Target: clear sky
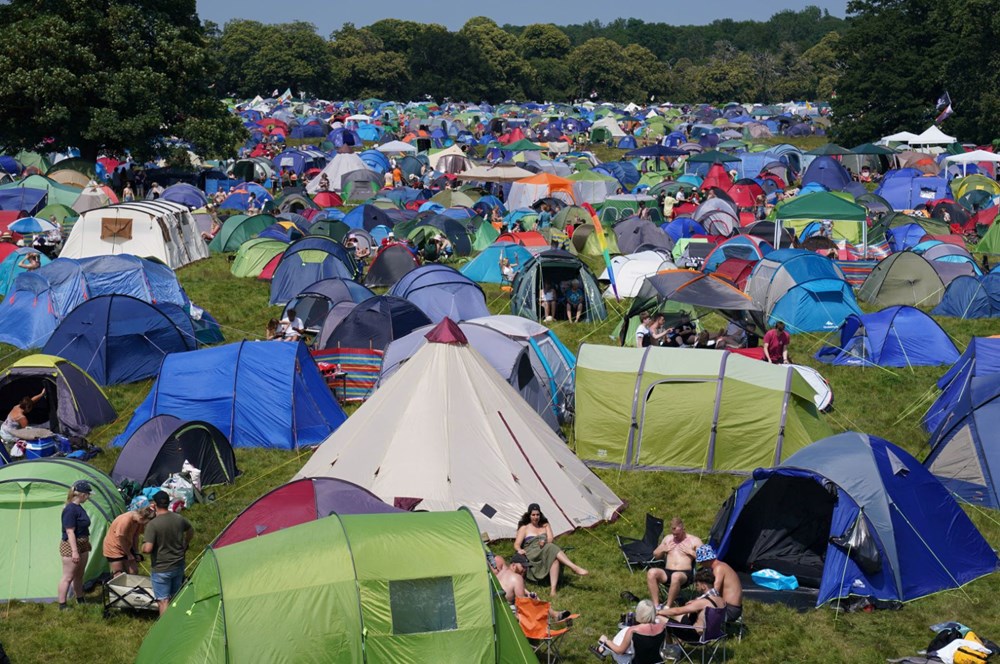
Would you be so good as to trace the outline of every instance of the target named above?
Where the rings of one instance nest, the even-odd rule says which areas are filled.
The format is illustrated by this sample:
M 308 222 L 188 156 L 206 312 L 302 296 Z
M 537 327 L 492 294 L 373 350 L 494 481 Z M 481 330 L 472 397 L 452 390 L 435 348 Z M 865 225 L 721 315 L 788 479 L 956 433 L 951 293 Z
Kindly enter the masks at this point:
M 211 20 L 221 25 L 234 18 L 243 18 L 268 23 L 278 23 L 302 20 L 315 24 L 320 35 L 327 36 L 347 21 L 361 27 L 384 18 L 394 18 L 442 24 L 453 30 L 460 28 L 469 17 L 487 15 L 499 24 L 526 25 L 532 23 L 576 24 L 595 19 L 606 22 L 622 17 L 636 17 L 651 22 L 664 22 L 676 25 L 705 24 L 721 18 L 765 20 L 778 11 L 788 9 L 799 10 L 808 5 L 818 6 L 839 17 L 844 17 L 847 0 L 697 0 L 656 0 L 652 2 L 624 3 L 605 0 L 583 0 L 547 2 L 536 0 L 502 0 L 498 2 L 467 2 L 443 0 L 372 0 L 365 2 L 342 0 L 303 3 L 268 0 L 197 0 L 198 10 L 202 20 Z

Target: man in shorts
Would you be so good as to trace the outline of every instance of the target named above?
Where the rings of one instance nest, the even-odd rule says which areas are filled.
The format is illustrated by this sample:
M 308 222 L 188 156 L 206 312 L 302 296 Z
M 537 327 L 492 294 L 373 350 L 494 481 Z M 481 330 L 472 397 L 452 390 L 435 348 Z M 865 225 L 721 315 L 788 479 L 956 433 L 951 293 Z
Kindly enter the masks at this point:
M 665 569 L 651 568 L 647 571 L 647 584 L 651 598 L 657 609 L 673 607 L 681 588 L 692 582 L 697 549 L 704 544 L 700 539 L 693 535 L 686 533 L 683 521 L 680 517 L 674 517 L 671 522 L 671 533 L 664 538 L 660 546 L 655 549 L 653 554 L 654 558 L 665 558 Z M 665 604 L 660 605 L 659 584 L 668 585 L 668 596 Z
M 146 527 L 142 552 L 151 555 L 152 584 L 160 615 L 165 612 L 171 599 L 181 589 L 184 579 L 186 552 L 194 535 L 194 529 L 185 517 L 169 510 L 170 496 L 163 490 L 154 495 L 153 500 L 156 516 Z
M 696 553 L 696 561 L 700 569 L 710 569 L 714 576 L 714 589 L 725 602 L 726 616 L 726 622 L 736 622 L 742 615 L 743 588 L 738 575 L 732 567 L 717 558 L 717 554 L 711 545 L 707 544 L 699 547 Z

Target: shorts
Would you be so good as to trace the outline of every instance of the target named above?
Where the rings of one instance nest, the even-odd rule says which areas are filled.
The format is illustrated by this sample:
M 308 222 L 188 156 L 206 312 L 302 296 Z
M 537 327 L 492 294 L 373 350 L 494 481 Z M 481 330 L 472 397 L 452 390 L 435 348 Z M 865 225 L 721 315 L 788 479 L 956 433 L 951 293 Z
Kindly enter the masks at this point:
M 685 579 L 682 584 L 682 587 L 689 585 L 692 581 L 693 578 L 691 569 L 684 570 L 680 570 L 664 569 L 667 575 L 668 583 L 674 573 L 681 573 L 685 575 Z
M 125 562 L 129 559 L 126 557 L 117 557 L 113 558 L 107 558 L 108 563 L 114 563 Z
M 175 596 L 183 584 L 185 568 L 183 564 L 170 570 L 162 572 L 153 572 L 151 578 L 154 594 L 154 598 L 158 601 L 162 601 L 167 600 Z
M 77 547 L 79 554 L 89 553 L 92 549 L 88 538 L 80 537 L 77 540 Z M 72 548 L 69 542 L 64 540 L 65 541 L 60 541 L 59 551 L 62 558 L 72 558 Z
M 726 605 L 725 610 L 725 616 L 726 622 L 735 622 L 741 618 L 742 614 L 742 606 Z

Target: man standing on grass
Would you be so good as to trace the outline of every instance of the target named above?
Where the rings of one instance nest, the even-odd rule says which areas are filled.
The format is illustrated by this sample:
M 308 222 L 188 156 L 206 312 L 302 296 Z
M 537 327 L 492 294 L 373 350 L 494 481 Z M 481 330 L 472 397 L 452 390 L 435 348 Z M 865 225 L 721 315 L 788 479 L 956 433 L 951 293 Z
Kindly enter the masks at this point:
M 789 364 L 788 347 L 790 343 L 790 336 L 785 330 L 785 325 L 783 321 L 778 321 L 773 328 L 767 331 L 763 339 L 764 345 L 764 360 L 773 364 Z
M 171 599 L 181 588 L 184 578 L 186 552 L 194 535 L 194 529 L 188 520 L 179 514 L 169 510 L 170 496 L 165 491 L 160 491 L 153 496 L 156 516 L 146 527 L 142 552 L 151 555 L 152 584 L 160 615 L 165 612 Z

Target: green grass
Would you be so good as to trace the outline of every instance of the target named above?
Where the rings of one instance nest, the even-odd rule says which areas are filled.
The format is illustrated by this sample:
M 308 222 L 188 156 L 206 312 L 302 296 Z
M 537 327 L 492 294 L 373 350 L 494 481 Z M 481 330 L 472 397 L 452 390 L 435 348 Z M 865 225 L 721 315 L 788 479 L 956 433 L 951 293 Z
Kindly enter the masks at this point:
M 947 619 L 959 620 L 994 640 L 1000 633 L 1000 620 L 994 606 L 1000 587 L 1000 576 L 994 575 L 959 589 L 905 605 L 902 611 L 839 615 L 827 608 L 797 613 L 783 606 L 746 604 L 746 619 L 751 636 L 728 647 L 732 662 L 874 662 L 915 653 L 931 640 L 928 625 Z M 590 662 L 587 648 L 600 634 L 612 632 L 618 616 L 629 608 L 617 596 L 625 588 L 642 596 L 645 585 L 643 574 L 629 574 L 615 543 L 614 534 L 640 535 L 646 511 L 665 517 L 683 515 L 690 531 L 705 538 L 721 503 L 743 479 L 736 476 L 600 471 L 600 475 L 629 505 L 619 521 L 559 538 L 573 560 L 592 572 L 586 579 L 567 574 L 556 604 L 583 614 L 566 640 L 566 662 Z M 16 664 L 53 661 L 69 656 L 79 662 L 131 662 L 152 621 L 123 615 L 103 620 L 99 606 L 78 607 L 64 614 L 51 605 L 13 603 L 0 606 L 0 639 Z M 942 369 L 865 369 L 822 366 L 837 398 L 829 421 L 836 430 L 856 428 L 892 440 L 921 458 L 926 440 L 918 422 Z M 228 341 L 257 337 L 278 308 L 268 306 L 268 285 L 255 280 L 231 278 L 226 257 L 216 256 L 177 272 L 193 301 L 212 312 L 223 325 Z M 233 486 L 215 487 L 216 502 L 193 507 L 186 514 L 197 530 L 193 551 L 201 551 L 233 517 L 257 497 L 288 480 L 303 465 L 308 453 L 240 449 L 236 454 L 243 474 Z M 95 434 L 94 440 L 103 445 L 122 429 L 136 406 L 146 395 L 150 381 L 109 389 L 109 396 L 121 414 L 119 421 Z M 608 344 L 619 315 L 611 312 L 611 320 L 599 325 L 556 323 L 553 328 L 572 351 L 582 343 Z M 972 335 L 990 335 L 996 328 L 988 321 L 940 320 L 943 326 L 962 348 Z M 971 515 L 992 544 L 1000 543 L 1000 523 L 995 512 L 972 511 Z M 822 338 L 795 336 L 792 347 L 793 359 L 816 366 L 811 357 Z M 506 310 L 507 298 L 497 287 L 485 288 L 491 310 L 498 313 Z M 110 448 L 93 463 L 109 472 L 118 451 Z M 510 554 L 510 542 L 499 542 L 496 552 Z M 624 311 L 628 302 L 612 303 L 611 310 Z M 23 353 L 12 353 L 4 358 L 5 365 Z M 596 269 L 602 260 L 589 260 Z

